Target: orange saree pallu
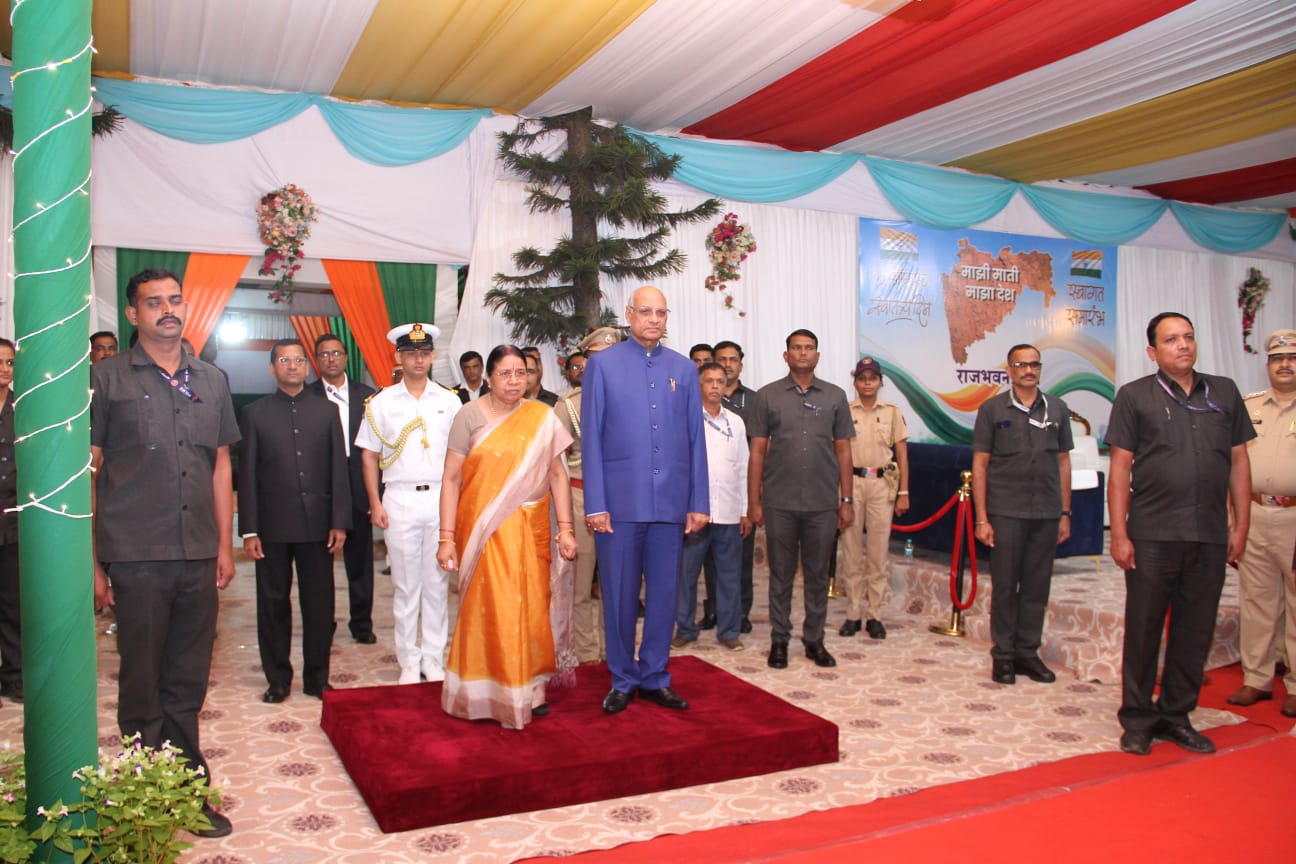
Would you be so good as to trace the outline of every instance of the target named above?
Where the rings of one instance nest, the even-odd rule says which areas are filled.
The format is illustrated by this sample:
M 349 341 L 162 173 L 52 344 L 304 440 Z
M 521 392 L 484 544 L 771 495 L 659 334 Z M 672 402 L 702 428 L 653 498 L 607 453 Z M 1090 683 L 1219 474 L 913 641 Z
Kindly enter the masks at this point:
M 494 719 L 507 728 L 521 729 L 531 719 L 532 709 L 545 702 L 545 684 L 556 671 L 556 653 L 550 617 L 551 553 L 549 471 L 553 460 L 571 442 L 549 407 L 535 402 L 525 402 L 505 418 L 487 424 L 475 434 L 463 466 L 461 491 L 456 523 L 459 530 L 459 611 L 442 690 L 442 707 L 450 715 L 467 719 Z

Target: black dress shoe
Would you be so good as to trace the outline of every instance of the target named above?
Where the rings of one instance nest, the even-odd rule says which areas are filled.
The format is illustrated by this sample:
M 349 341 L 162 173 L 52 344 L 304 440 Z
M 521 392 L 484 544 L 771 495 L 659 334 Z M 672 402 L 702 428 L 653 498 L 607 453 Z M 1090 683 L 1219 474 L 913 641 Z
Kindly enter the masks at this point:
M 302 690 L 305 695 L 314 697 L 322 700 L 324 692 L 334 689 L 331 684 L 325 683 L 320 687 L 306 686 Z
M 849 637 L 853 636 L 861 631 L 863 625 L 861 619 L 847 619 L 838 631 L 838 635 L 844 637 Z
M 715 614 L 704 614 L 704 616 L 699 620 L 698 625 L 699 630 L 705 630 L 714 629 L 717 625 L 717 619 Z
M 781 669 L 787 668 L 788 664 L 788 646 L 786 642 L 773 642 L 768 656 L 768 666 L 772 668 Z
M 289 689 L 287 685 L 281 685 L 271 684 L 264 692 L 262 696 L 262 702 L 271 704 L 282 703 L 288 697 Z
M 353 636 L 354 641 L 361 644 L 371 645 L 376 643 L 377 641 L 376 635 L 372 632 L 365 632 L 361 633 L 355 634 Z
M 994 660 L 992 667 L 992 678 L 996 683 L 1012 685 L 1016 680 L 1014 662 L 1010 660 Z
M 232 833 L 232 824 L 228 818 L 213 808 L 210 804 L 204 803 L 201 811 L 207 818 L 212 827 L 208 829 L 201 829 L 193 832 L 196 836 L 206 839 L 213 839 L 227 836 Z
M 817 666 L 827 668 L 836 666 L 836 660 L 826 649 L 821 642 L 810 643 L 805 645 L 805 650 L 807 658 L 811 659 Z
M 22 685 L 19 683 L 0 686 L 0 699 L 8 699 L 16 703 L 24 703 L 24 694 Z
M 607 695 L 603 701 L 602 707 L 605 712 L 611 714 L 619 713 L 624 711 L 633 697 L 633 693 L 628 693 L 613 689 Z
M 532 709 L 532 717 L 544 717 L 550 715 L 550 706 L 546 703 L 542 703 L 541 705 L 537 706 Z
M 1148 733 L 1139 731 L 1125 731 L 1120 738 L 1120 749 L 1124 752 L 1134 755 L 1149 755 L 1151 746 L 1151 737 Z
M 648 689 L 640 688 L 639 693 L 641 697 L 664 707 L 676 710 L 685 710 L 690 704 L 669 687 L 664 687 L 657 689 Z
M 888 634 L 884 625 L 880 620 L 874 619 L 868 619 L 865 626 L 866 631 L 870 638 L 877 640 L 885 639 Z
M 1152 738 L 1171 741 L 1187 751 L 1206 754 L 1216 752 L 1216 748 L 1211 740 L 1188 725 L 1182 725 L 1167 723 L 1162 723 L 1153 730 Z
M 1034 681 L 1042 683 L 1052 683 L 1056 681 L 1056 675 L 1037 657 L 1024 659 L 1020 658 L 1014 661 L 1014 672 L 1025 675 Z
M 750 619 L 746 616 L 744 616 L 741 621 L 740 628 L 740 632 L 744 634 L 751 633 L 753 628 Z

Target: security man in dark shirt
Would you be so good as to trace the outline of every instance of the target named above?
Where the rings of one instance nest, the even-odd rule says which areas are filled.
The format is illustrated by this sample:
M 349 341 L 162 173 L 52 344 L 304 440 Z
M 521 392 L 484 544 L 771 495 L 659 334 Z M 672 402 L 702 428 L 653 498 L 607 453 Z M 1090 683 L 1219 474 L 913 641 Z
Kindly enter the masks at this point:
M 991 595 L 992 679 L 998 683 L 1013 684 L 1019 672 L 1040 683 L 1051 683 L 1057 678 L 1039 657 L 1056 547 L 1070 536 L 1071 470 L 1069 452 L 1073 447 L 1069 411 L 1062 399 L 1045 395 L 1039 387 L 1042 366 L 1040 353 L 1034 346 L 1022 344 L 1011 347 L 1007 357 L 1011 389 L 984 402 L 978 410 L 973 437 L 972 487 L 977 518 L 975 537 L 991 548 Z
M 226 588 L 235 573 L 232 554 L 233 498 L 229 446 L 240 440 L 227 383 L 222 371 L 182 351 L 181 334 L 188 309 L 177 276 L 166 270 L 145 270 L 131 278 L 127 287 L 127 319 L 137 327 L 138 343 L 130 350 L 92 365 L 91 456 L 95 479 L 95 606 L 115 605 L 120 659 L 118 721 L 124 736 L 140 733 L 143 745 L 157 748 L 167 739 L 210 778 L 200 746 L 198 716 L 205 699 L 215 636 L 219 589 Z M 231 833 L 230 821 L 207 804 L 203 811 L 213 826 L 199 836 L 218 837 Z M 110 578 L 98 562 L 111 565 Z
M 294 674 L 290 660 L 292 568 L 296 565 L 302 622 L 303 693 L 320 698 L 328 688 L 329 657 L 334 628 L 333 554 L 343 548 L 352 516 L 346 451 L 336 408 L 330 402 L 306 391 L 307 360 L 303 346 L 297 340 L 280 340 L 271 350 L 271 373 L 278 386 L 276 392 L 247 406 L 243 412 L 240 454 L 239 517 L 245 550 L 256 563 L 258 639 L 263 670 L 270 685 L 261 698 L 267 704 L 285 700 Z
M 1148 755 L 1154 737 L 1169 740 L 1190 751 L 1208 753 L 1216 750 L 1212 741 L 1192 728 L 1187 715 L 1195 709 L 1214 629 L 1227 564 L 1241 558 L 1249 528 L 1251 476 L 1246 442 L 1256 436 L 1241 395 L 1231 379 L 1195 373 L 1196 344 L 1193 323 L 1183 314 L 1168 312 L 1155 316 L 1147 326 L 1148 353 L 1159 371 L 1120 387 L 1112 410 L 1106 440 L 1111 450 L 1108 503 L 1111 525 L 1111 556 L 1126 573 L 1125 628 L 1122 667 L 1121 750 L 1137 755 Z M 1159 699 L 1153 701 L 1159 650 L 1168 610 L 1170 619 Z

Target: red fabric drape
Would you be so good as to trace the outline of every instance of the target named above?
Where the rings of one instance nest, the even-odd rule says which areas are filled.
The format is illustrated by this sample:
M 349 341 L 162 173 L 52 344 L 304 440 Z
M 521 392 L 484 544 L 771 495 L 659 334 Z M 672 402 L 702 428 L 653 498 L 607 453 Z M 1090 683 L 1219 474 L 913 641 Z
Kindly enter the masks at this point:
M 193 344 L 195 355 L 201 353 L 215 325 L 239 281 L 250 259 L 250 255 L 233 255 L 211 254 L 194 252 L 190 254 L 184 276 L 183 293 L 189 307 L 189 314 L 182 334 Z
M 739 102 L 686 128 L 683 132 L 716 139 L 741 139 L 771 143 L 795 150 L 820 150 L 1085 50 L 1185 6 L 1189 0 L 1087 0 L 1083 4 L 1025 0 L 930 0 L 906 5 L 826 53 Z
M 318 377 L 319 373 L 316 363 L 314 348 L 315 340 L 326 333 L 331 332 L 331 328 L 329 318 L 324 316 L 308 316 L 290 315 L 289 319 L 297 337 L 303 346 L 313 373 Z
M 1139 187 L 1162 197 L 1175 200 L 1213 204 L 1241 201 L 1288 193 L 1296 190 L 1296 157 L 1260 165 L 1207 175 L 1203 175 Z
M 374 381 L 380 383 L 390 381 L 394 358 L 394 348 L 385 336 L 391 326 L 378 272 L 374 262 L 323 259 L 323 264 L 336 300 L 351 330 L 369 372 Z

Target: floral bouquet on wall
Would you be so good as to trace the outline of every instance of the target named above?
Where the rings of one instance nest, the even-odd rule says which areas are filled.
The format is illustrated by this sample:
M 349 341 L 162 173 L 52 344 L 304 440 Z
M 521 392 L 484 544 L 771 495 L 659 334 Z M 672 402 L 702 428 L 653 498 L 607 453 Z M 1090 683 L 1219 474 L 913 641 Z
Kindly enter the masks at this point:
M 726 284 L 740 279 L 739 266 L 757 249 L 753 233 L 749 227 L 739 223 L 737 214 L 729 213 L 709 232 L 706 242 L 713 273 L 707 277 L 705 284 L 707 289 L 722 294 L 725 309 L 735 309 L 735 298 Z M 745 311 L 738 310 L 739 317 L 745 317 Z
M 298 261 L 302 256 L 303 243 L 310 237 L 310 225 L 318 220 L 318 209 L 305 191 L 291 183 L 262 195 L 256 207 L 259 235 L 267 250 L 259 271 L 260 275 L 279 275 L 268 297 L 276 303 L 291 302 L 293 276 L 300 268 Z
M 1257 268 L 1251 267 L 1248 272 L 1248 277 L 1239 288 L 1238 305 L 1242 312 L 1242 331 L 1244 350 L 1248 353 L 1258 353 L 1249 343 L 1258 313 L 1270 288 L 1270 280 Z

